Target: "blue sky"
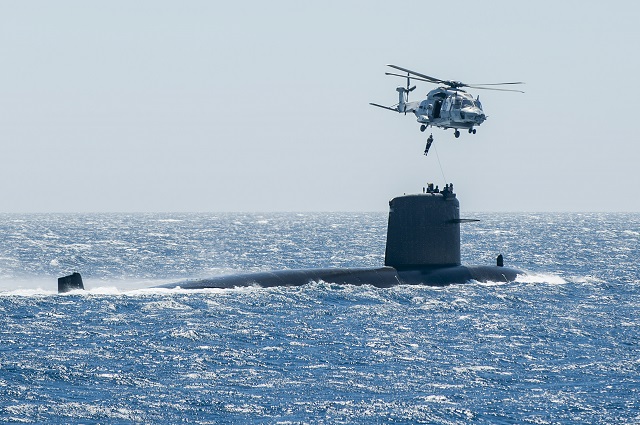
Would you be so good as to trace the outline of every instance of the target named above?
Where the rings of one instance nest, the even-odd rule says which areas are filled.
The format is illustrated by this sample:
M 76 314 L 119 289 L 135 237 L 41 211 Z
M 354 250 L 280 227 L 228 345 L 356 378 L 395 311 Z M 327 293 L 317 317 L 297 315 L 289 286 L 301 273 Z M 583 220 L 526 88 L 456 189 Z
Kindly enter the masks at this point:
M 386 211 L 389 198 L 406 193 L 420 192 L 427 182 L 454 182 L 464 211 L 640 211 L 637 118 L 640 29 L 640 3 L 624 1 L 462 2 L 453 7 L 441 2 L 398 3 L 369 1 L 273 2 L 161 1 L 0 1 L 0 195 L 2 212 L 225 211 Z M 422 155 L 428 133 L 420 133 L 414 118 L 371 107 L 367 102 L 396 103 L 395 87 L 403 81 L 383 75 L 389 62 L 437 77 L 470 83 L 525 81 L 525 94 L 478 91 L 488 118 L 475 135 L 464 133 L 456 140 L 452 131 L 433 129 L 435 143 L 429 158 Z M 436 86 L 420 82 L 411 97 L 414 101 Z

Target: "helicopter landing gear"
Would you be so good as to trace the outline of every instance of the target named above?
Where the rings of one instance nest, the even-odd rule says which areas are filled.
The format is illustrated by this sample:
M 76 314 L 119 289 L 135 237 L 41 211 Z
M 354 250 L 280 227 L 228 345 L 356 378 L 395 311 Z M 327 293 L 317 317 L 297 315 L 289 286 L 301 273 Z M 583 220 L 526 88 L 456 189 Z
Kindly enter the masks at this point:
M 471 134 L 476 134 L 476 129 L 470 128 L 469 128 L 468 132 Z
M 454 135 L 456 138 L 459 138 L 460 134 L 461 133 L 457 130 L 455 130 Z
M 420 127 L 420 131 L 423 132 L 425 131 L 427 126 L 425 125 L 421 125 Z

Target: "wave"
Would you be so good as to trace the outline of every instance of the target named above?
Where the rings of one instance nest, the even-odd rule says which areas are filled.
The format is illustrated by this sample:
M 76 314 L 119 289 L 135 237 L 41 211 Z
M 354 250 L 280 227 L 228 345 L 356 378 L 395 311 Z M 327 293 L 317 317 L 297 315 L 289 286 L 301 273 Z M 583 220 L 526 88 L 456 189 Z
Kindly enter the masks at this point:
M 517 276 L 516 282 L 520 283 L 537 284 L 564 285 L 569 282 L 560 276 L 548 273 L 534 273 L 532 274 L 522 274 Z

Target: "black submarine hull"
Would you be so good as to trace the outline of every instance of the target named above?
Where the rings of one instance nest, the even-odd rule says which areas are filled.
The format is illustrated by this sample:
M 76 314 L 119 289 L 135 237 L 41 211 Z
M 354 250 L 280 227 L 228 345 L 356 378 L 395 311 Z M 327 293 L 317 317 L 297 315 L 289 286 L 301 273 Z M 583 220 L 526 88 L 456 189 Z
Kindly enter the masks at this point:
M 459 202 L 451 186 L 447 185 L 443 192 L 427 190 L 424 194 L 406 195 L 392 199 L 389 203 L 389 216 L 384 267 L 370 268 L 339 268 L 287 270 L 217 276 L 210 278 L 185 281 L 157 286 L 157 288 L 172 288 L 195 289 L 249 287 L 299 286 L 314 282 L 322 282 L 344 285 L 370 285 L 383 288 L 399 285 L 421 285 L 440 286 L 473 282 L 507 282 L 515 280 L 520 271 L 504 267 L 502 254 L 498 256 L 496 266 L 461 266 L 460 239 L 460 224 L 478 220 L 460 219 Z M 82 288 L 82 282 L 79 274 L 59 279 L 59 293 Z
M 449 186 L 446 191 L 438 193 L 432 192 L 414 195 L 406 195 L 392 199 L 390 205 L 384 268 L 342 268 L 288 270 L 221 276 L 206 279 L 192 280 L 160 286 L 166 288 L 202 289 L 207 288 L 228 288 L 254 286 L 264 287 L 283 286 L 298 286 L 321 281 L 329 283 L 351 285 L 370 285 L 383 288 L 399 285 L 421 285 L 440 286 L 473 282 L 506 282 L 515 280 L 520 271 L 502 267 L 502 255 L 496 266 L 463 266 L 460 262 L 460 223 L 473 220 L 461 220 L 459 214 L 459 202 Z
M 370 285 L 375 287 L 384 288 L 400 285 L 417 285 L 440 286 L 473 282 L 507 282 L 515 280 L 520 271 L 514 269 L 495 266 L 456 266 L 432 267 L 407 270 L 398 270 L 392 267 L 366 268 L 284 270 L 243 274 L 223 275 L 210 278 L 191 280 L 157 286 L 159 288 L 203 289 L 211 288 L 226 289 L 241 287 L 252 287 L 300 286 L 314 282 L 323 282 L 342 285 Z

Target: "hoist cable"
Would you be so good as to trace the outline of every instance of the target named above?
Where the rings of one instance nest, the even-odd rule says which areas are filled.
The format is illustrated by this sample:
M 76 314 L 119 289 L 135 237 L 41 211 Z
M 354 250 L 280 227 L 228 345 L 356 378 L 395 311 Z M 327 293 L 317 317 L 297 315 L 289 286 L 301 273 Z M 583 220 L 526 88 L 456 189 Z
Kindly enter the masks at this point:
M 445 184 L 447 184 L 447 180 L 444 174 L 444 173 L 439 157 L 436 146 L 434 146 L 434 148 L 439 165 L 441 173 L 443 177 Z

